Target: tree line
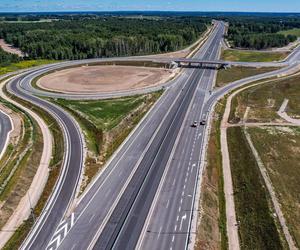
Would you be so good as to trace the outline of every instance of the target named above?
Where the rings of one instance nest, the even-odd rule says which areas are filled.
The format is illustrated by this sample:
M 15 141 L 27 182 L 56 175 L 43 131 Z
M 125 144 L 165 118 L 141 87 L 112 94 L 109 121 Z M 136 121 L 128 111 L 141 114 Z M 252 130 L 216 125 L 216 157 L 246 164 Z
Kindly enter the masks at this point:
M 19 48 L 28 55 L 29 59 L 36 59 L 41 58 L 45 59 L 66 60 L 81 59 L 103 57 L 141 55 L 169 52 L 181 49 L 196 41 L 199 36 L 206 30 L 208 19 L 197 17 L 167 17 L 155 19 L 147 18 L 107 17 L 88 18 L 84 18 L 73 20 L 62 20 L 49 22 L 35 23 L 0 23 L 0 38 L 4 38 L 7 43 Z
M 287 35 L 287 36 L 277 33 L 280 31 L 295 28 L 300 28 L 300 18 L 294 18 L 268 17 L 234 17 L 226 19 L 230 24 L 227 38 L 235 47 L 239 47 L 253 49 L 265 49 L 275 47 L 282 47 L 289 44 L 290 42 L 294 42 L 297 38 L 297 37 L 293 35 Z
M 0 46 L 0 66 L 3 67 L 7 66 L 11 63 L 14 63 L 19 62 L 20 59 L 19 58 L 17 55 L 5 52 Z

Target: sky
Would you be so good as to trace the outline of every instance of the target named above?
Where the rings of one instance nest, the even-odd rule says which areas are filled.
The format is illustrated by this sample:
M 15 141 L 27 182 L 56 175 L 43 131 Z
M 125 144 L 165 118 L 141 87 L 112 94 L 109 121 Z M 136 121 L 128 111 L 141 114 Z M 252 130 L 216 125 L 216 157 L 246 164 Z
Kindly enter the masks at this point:
M 152 10 L 175 11 L 235 11 L 258 12 L 300 12 L 300 0 L 0 0 L 0 12 L 27 12 L 34 11 L 32 12 L 55 11 L 111 11 L 134 10 Z

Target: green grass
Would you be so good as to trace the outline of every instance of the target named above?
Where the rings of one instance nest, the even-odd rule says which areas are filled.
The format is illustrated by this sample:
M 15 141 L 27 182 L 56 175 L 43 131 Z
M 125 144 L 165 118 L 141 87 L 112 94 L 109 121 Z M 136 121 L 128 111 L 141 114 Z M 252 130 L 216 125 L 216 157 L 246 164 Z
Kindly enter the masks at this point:
M 24 136 L 21 141 L 12 154 L 10 159 L 5 166 L 1 166 L 0 177 L 0 186 L 1 184 L 0 193 L 0 201 L 7 201 L 8 197 L 11 193 L 11 189 L 14 188 L 16 183 L 15 176 L 20 176 L 19 172 L 20 172 L 26 163 L 30 152 L 33 145 L 32 139 L 33 135 L 33 132 L 38 132 L 32 130 L 33 124 L 29 117 L 24 117 L 23 121 L 24 125 Z
M 61 106 L 76 118 L 82 129 L 87 143 L 88 151 L 88 155 L 86 160 L 85 177 L 85 181 L 82 186 L 81 191 L 83 191 L 86 186 L 97 173 L 113 153 L 120 145 L 140 120 L 162 94 L 162 90 L 151 94 L 107 100 L 91 100 L 83 101 L 59 99 L 55 100 L 50 100 Z
M 74 116 L 75 116 L 84 129 L 87 141 L 88 147 L 98 155 L 100 151 L 103 143 L 103 135 L 105 131 L 109 131 L 120 123 L 124 117 L 128 115 L 130 111 L 138 107 L 143 101 L 143 96 L 137 97 L 130 97 L 117 99 L 105 100 L 92 100 L 82 101 L 59 99 L 54 102 L 66 109 Z
M 221 59 L 224 60 L 228 61 L 249 62 L 266 62 L 279 61 L 284 59 L 287 57 L 288 53 L 284 52 L 260 52 L 256 51 L 236 50 L 225 50 L 222 52 Z
M 39 60 L 26 60 L 16 63 L 11 64 L 7 66 L 1 67 L 0 70 L 0 75 L 6 74 L 12 72 L 19 70 L 20 70 L 32 67 L 39 66 L 43 65 L 58 62 L 53 60 L 47 60 L 41 59 Z
M 286 36 L 289 35 L 294 35 L 298 37 L 300 37 L 300 28 L 296 29 L 298 28 L 293 28 L 295 29 L 286 30 L 278 32 L 280 34 L 282 34 Z
M 109 130 L 118 125 L 123 118 L 131 111 L 139 106 L 143 101 L 143 95 L 138 97 L 131 97 L 116 99 L 106 100 L 82 101 L 59 99 L 55 102 L 62 106 L 73 110 L 90 121 L 92 123 L 99 129 L 105 130 Z
M 234 196 L 237 219 L 239 223 L 239 236 L 241 249 L 254 249 L 259 250 L 270 249 L 274 250 L 279 249 L 283 249 L 280 236 L 277 230 L 276 225 L 269 206 L 268 196 L 256 162 L 248 145 L 244 133 L 240 127 L 228 128 L 228 144 L 230 157 L 233 182 Z
M 247 130 L 251 135 L 252 140 L 267 170 L 278 198 L 283 212 L 291 233 L 295 240 L 298 247 L 300 247 L 300 213 L 299 209 L 300 205 L 300 198 L 299 194 L 300 186 L 300 138 L 300 128 L 285 127 L 263 127 L 261 128 L 252 128 Z
M 271 82 L 256 86 L 250 88 L 246 90 L 235 96 L 233 100 L 231 113 L 230 117 L 230 121 L 235 123 L 239 121 L 243 118 L 246 107 L 250 107 L 250 111 L 248 117 L 248 121 L 255 122 L 273 122 L 280 118 L 277 113 L 285 98 L 290 99 L 286 110 L 288 114 L 296 116 L 300 116 L 300 104 L 299 100 L 300 90 L 300 76 L 294 76 L 286 79 L 276 80 Z
M 217 76 L 216 85 L 217 87 L 221 87 L 225 85 L 234 81 L 259 74 L 260 74 L 273 71 L 278 69 L 280 68 L 270 67 L 257 68 L 251 67 L 233 67 L 226 69 L 222 69 L 218 71 Z

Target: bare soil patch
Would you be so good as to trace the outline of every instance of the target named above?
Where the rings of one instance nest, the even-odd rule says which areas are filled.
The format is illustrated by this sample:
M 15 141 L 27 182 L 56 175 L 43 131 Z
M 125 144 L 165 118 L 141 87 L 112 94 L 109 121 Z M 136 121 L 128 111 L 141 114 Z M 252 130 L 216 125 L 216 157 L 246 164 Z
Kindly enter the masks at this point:
M 0 39 L 0 45 L 4 51 L 8 52 L 9 53 L 15 54 L 21 57 L 25 56 L 24 55 L 24 53 L 20 50 L 19 49 L 12 46 L 8 44 L 3 40 L 5 39 Z
M 100 92 L 106 92 L 121 91 L 144 88 L 150 86 L 157 85 L 167 80 L 172 74 L 172 70 L 159 68 L 152 68 L 129 66 L 83 66 L 81 67 L 67 69 L 55 72 L 45 76 L 38 80 L 37 85 L 41 88 L 54 91 L 63 92 L 77 92 L 81 93 Z

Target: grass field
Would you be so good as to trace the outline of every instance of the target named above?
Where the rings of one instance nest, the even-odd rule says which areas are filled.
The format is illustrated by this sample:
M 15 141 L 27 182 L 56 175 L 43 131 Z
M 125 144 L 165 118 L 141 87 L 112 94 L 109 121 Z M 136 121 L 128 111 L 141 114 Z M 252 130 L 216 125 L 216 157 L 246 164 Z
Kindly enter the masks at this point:
M 144 115 L 158 99 L 162 93 L 162 91 L 151 93 L 151 94 L 107 100 L 99 100 L 77 101 L 60 99 L 53 101 L 67 110 L 77 119 L 83 130 L 87 144 L 88 149 L 88 156 L 86 160 L 85 176 L 85 180 L 82 186 L 82 191 L 110 157 Z
M 219 249 L 224 250 L 228 249 L 228 243 L 226 227 L 226 211 L 223 185 L 222 162 L 222 157 L 220 149 L 220 124 L 225 107 L 224 105 L 225 101 L 221 100 L 216 106 L 213 120 L 211 128 L 207 152 L 207 164 L 205 170 L 201 190 L 202 195 L 201 206 L 201 220 L 197 230 L 197 238 L 195 248 L 195 250 L 210 249 Z
M 236 50 L 223 50 L 221 57 L 222 60 L 230 61 L 247 62 L 266 62 L 279 61 L 284 59 L 287 57 L 288 53 L 284 52 L 260 52 L 256 51 Z
M 300 198 L 299 194 L 300 186 L 300 128 L 282 127 L 264 127 L 260 128 L 252 128 L 248 130 L 251 135 L 252 140 L 262 159 L 267 170 L 282 208 L 283 212 L 291 233 L 297 243 L 298 249 L 300 245 Z
M 241 249 L 254 249 L 258 250 L 271 249 L 283 249 L 280 237 L 273 217 L 272 212 L 269 208 L 268 196 L 256 162 L 248 145 L 242 130 L 240 127 L 228 128 L 228 143 L 234 190 L 234 196 L 237 219 L 239 223 L 239 236 Z
M 77 101 L 60 99 L 56 102 L 62 106 L 67 107 L 74 110 L 94 124 L 98 128 L 104 130 L 109 130 L 116 126 L 128 113 L 139 106 L 143 101 L 143 96 L 137 97 L 130 97 L 118 99 L 106 100 L 100 100 L 90 101 L 92 100 L 84 101 Z
M 43 65 L 57 62 L 58 61 L 50 60 L 44 60 L 40 59 L 42 60 L 26 60 L 16 63 L 14 63 L 4 67 L 0 67 L 0 75 L 6 74 L 12 72 L 19 70 L 20 70 L 32 67 L 39 66 Z
M 276 70 L 277 68 L 269 67 L 271 68 L 262 68 L 244 67 L 233 67 L 226 69 L 222 69 L 218 71 L 217 76 L 216 83 L 216 87 L 221 87 L 225 85 L 234 81 L 238 80 L 255 75 L 264 73 Z
M 296 116 L 300 116 L 300 104 L 299 100 L 300 90 L 300 76 L 295 76 L 290 78 L 282 80 L 277 80 L 250 88 L 244 91 L 239 94 L 233 99 L 232 108 L 230 116 L 230 122 L 239 122 L 243 118 L 246 107 L 250 107 L 250 111 L 248 117 L 248 121 L 255 122 L 272 122 L 280 120 L 280 118 L 277 113 L 285 98 L 290 99 L 286 110 L 289 115 Z
M 278 32 L 280 34 L 282 34 L 286 36 L 289 35 L 294 35 L 298 37 L 300 37 L 300 28 L 296 29 L 298 28 L 293 28 L 295 29 L 286 30 Z

